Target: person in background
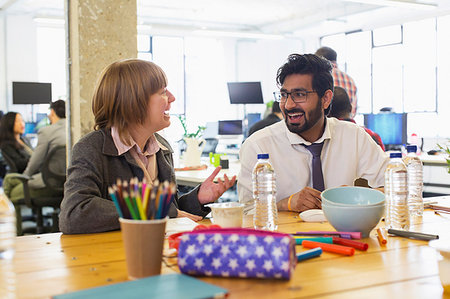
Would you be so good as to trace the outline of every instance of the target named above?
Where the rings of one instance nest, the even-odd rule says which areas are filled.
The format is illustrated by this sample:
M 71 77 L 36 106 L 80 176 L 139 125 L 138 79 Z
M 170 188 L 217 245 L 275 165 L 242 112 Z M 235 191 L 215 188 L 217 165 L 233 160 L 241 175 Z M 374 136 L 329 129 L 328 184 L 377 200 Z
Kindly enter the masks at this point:
M 154 63 L 137 59 L 129 59 L 112 63 L 102 72 L 93 95 L 92 108 L 95 119 L 95 130 L 82 138 L 74 145 L 60 212 L 60 229 L 65 234 L 102 232 L 120 229 L 119 216 L 107 190 L 120 178 L 124 182 L 136 177 L 141 181 L 145 178 L 148 184 L 153 185 L 156 180 L 176 182 L 173 164 L 173 151 L 168 142 L 157 132 L 171 125 L 169 111 L 175 98 L 167 89 L 167 78 L 162 69 Z M 169 208 L 169 217 L 188 217 L 194 220 L 199 220 L 211 211 L 203 205 L 215 201 L 229 188 L 234 185 L 236 177 L 229 179 L 226 175 L 216 183 L 213 180 L 220 170 L 220 165 L 203 183 L 190 192 L 181 196 L 175 195 L 175 200 Z
M 2 118 L 0 122 L 0 150 L 11 171 L 13 170 L 18 173 L 23 173 L 33 152 L 32 146 L 29 142 L 23 135 L 25 131 L 25 124 L 21 115 L 21 114 L 14 112 L 7 112 Z
M 285 120 L 261 130 L 247 139 L 241 147 L 240 156 L 241 168 L 237 185 L 239 201 L 245 205 L 245 213 L 253 212 L 252 179 L 252 171 L 257 159 L 257 154 L 268 153 L 276 174 L 277 206 L 278 210 L 286 210 L 299 212 L 315 208 L 321 208 L 321 192 L 327 188 L 353 184 L 355 178 L 365 178 L 372 187 L 380 187 L 384 185 L 384 174 L 389 158 L 362 128 L 351 123 L 327 117 L 333 97 L 333 79 L 331 75 L 332 66 L 329 61 L 313 54 L 291 54 L 285 64 L 279 68 L 276 79 L 280 90 L 276 95 Z
M 334 117 L 340 120 L 348 121 L 357 124 L 351 116 L 351 112 L 352 108 L 347 92 L 342 87 L 335 86 L 334 89 L 333 98 L 330 112 L 328 117 Z M 367 128 L 364 128 L 365 130 L 380 147 L 385 151 L 385 148 L 380 136 L 378 134 Z
M 253 125 L 249 130 L 249 136 L 256 132 L 257 131 L 263 128 L 271 125 L 275 123 L 280 121 L 283 117 L 280 108 L 279 103 L 275 101 L 272 106 L 272 109 L 270 114 L 265 117 L 265 118 L 253 124 Z
M 334 86 L 338 86 L 344 88 L 347 92 L 349 96 L 352 108 L 351 115 L 353 118 L 356 114 L 357 106 L 357 88 L 355 83 L 353 79 L 349 75 L 342 71 L 337 67 L 337 53 L 332 48 L 326 47 L 322 47 L 317 50 L 315 54 L 323 57 L 330 61 L 333 65 L 332 74 L 334 82 Z
M 38 132 L 38 141 L 33 153 L 23 174 L 30 176 L 31 178 L 28 183 L 31 197 L 51 196 L 55 194 L 54 190 L 47 189 L 40 173 L 40 169 L 51 150 L 57 146 L 66 144 L 66 126 L 65 103 L 62 99 L 51 103 L 48 117 L 52 125 L 41 128 Z M 6 175 L 3 186 L 5 193 L 13 202 L 24 197 L 24 193 L 22 184 L 19 179 L 15 178 L 15 173 Z M 65 161 L 61 161 L 63 164 Z

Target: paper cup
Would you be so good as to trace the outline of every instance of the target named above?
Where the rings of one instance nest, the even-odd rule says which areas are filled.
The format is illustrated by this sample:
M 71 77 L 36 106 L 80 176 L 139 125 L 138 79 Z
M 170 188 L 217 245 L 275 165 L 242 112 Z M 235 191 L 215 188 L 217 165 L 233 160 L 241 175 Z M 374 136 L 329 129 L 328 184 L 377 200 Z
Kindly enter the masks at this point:
M 207 206 L 211 208 L 212 212 L 213 220 L 214 224 L 220 225 L 222 227 L 242 227 L 244 205 L 236 202 L 228 202 L 226 203 L 218 203 L 208 204 Z
M 165 229 L 167 218 L 155 220 L 133 220 L 120 218 L 119 220 L 121 225 L 122 237 L 125 250 L 127 269 L 129 279 L 137 279 L 149 276 L 158 275 L 161 273 L 161 268 L 163 247 L 164 243 Z
M 429 246 L 433 247 L 436 251 L 438 255 L 438 260 L 439 274 L 442 285 L 444 289 L 444 293 L 450 294 L 450 240 L 434 240 L 429 242 Z

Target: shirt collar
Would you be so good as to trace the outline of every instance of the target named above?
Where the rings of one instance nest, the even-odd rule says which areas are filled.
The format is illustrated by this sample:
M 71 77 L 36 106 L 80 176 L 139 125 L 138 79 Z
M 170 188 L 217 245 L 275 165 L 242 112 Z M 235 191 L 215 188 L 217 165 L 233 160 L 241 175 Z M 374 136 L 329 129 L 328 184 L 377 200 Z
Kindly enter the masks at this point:
M 300 144 L 311 145 L 312 143 L 306 140 L 298 134 L 290 132 L 285 123 L 285 131 L 288 139 L 292 146 L 293 145 Z M 320 143 L 324 141 L 326 139 L 331 139 L 331 126 L 330 122 L 325 116 L 325 127 L 324 132 L 320 138 L 313 143 Z
M 158 142 L 154 134 L 149 139 L 143 150 L 141 150 L 137 144 L 130 135 L 131 144 L 129 145 L 124 144 L 121 140 L 117 129 L 113 126 L 111 129 L 111 135 L 115 146 L 118 152 L 118 155 L 122 155 L 131 149 L 131 148 L 136 147 L 136 152 L 146 155 L 152 155 L 159 151 L 160 149 L 167 150 L 167 148 Z

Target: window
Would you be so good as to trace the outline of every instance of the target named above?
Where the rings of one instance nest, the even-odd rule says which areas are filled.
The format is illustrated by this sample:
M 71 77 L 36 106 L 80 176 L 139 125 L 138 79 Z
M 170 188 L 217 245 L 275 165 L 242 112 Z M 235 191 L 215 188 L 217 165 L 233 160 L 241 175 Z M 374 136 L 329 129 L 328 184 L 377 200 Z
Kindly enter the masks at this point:
M 175 96 L 176 101 L 172 103 L 170 112 L 173 114 L 185 114 L 185 101 L 184 78 L 184 40 L 180 37 L 172 37 L 152 36 L 138 35 L 138 58 L 154 62 L 164 70 L 168 79 L 168 90 Z

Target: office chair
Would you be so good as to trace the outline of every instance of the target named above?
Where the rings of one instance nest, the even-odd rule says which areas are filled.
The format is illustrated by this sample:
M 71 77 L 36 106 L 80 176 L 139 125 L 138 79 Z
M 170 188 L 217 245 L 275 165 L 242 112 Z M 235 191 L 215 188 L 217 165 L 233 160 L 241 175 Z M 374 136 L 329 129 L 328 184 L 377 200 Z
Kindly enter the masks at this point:
M 30 208 L 31 208 L 35 216 L 36 226 L 36 233 L 53 232 L 59 231 L 59 224 L 58 220 L 60 205 L 63 198 L 63 189 L 66 178 L 66 149 L 65 145 L 61 145 L 52 149 L 49 153 L 41 168 L 42 177 L 46 187 L 45 188 L 53 191 L 52 195 L 46 196 L 31 196 L 30 189 L 28 182 L 31 178 L 25 175 L 17 175 L 16 177 L 22 181 L 23 185 L 24 197 L 15 203 L 16 207 L 17 225 L 17 234 L 19 235 L 23 234 L 22 225 L 22 217 L 19 205 L 24 204 Z M 52 221 L 52 225 L 50 229 L 44 225 L 43 207 L 52 207 L 53 211 L 51 215 Z
M 10 157 L 4 153 L 0 149 L 4 162 L 5 162 L 7 167 L 6 168 L 6 172 L 9 173 L 17 173 L 17 167 L 15 161 Z

